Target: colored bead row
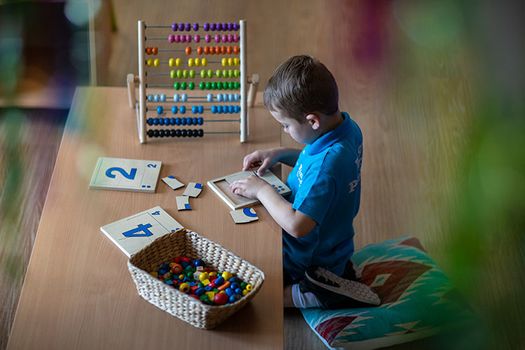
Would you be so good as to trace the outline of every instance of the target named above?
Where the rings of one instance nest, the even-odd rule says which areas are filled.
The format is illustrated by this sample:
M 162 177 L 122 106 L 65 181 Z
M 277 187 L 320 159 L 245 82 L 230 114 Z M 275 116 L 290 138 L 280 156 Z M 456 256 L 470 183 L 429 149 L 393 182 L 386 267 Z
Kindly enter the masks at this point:
M 211 35 L 207 34 L 202 37 L 206 43 L 211 43 L 212 41 L 216 43 L 236 43 L 240 41 L 240 36 L 237 34 L 225 34 L 221 35 L 219 34 Z M 179 35 L 169 34 L 167 39 L 169 43 L 190 43 L 193 41 L 197 43 L 201 42 L 201 36 L 197 34 L 193 35 Z
M 220 82 L 200 82 L 199 85 L 199 89 L 202 90 L 232 90 L 239 89 L 240 87 L 240 82 L 236 81 L 232 82 L 222 82 L 218 81 Z
M 184 106 L 177 107 L 175 105 L 171 107 L 171 111 L 173 114 L 177 114 L 179 111 L 181 114 L 185 114 L 186 112 L 186 107 Z M 164 112 L 164 107 L 162 106 L 157 106 L 156 111 L 158 115 L 162 115 Z M 203 113 L 204 109 L 203 107 L 202 110 L 201 112 L 199 107 L 198 111 L 195 111 L 193 107 L 197 107 L 195 106 L 192 107 L 192 112 L 195 113 Z
M 200 70 L 199 74 L 201 78 L 213 78 L 214 76 L 217 78 L 236 78 L 240 77 L 240 70 L 215 70 L 215 73 L 211 69 L 207 70 Z M 185 79 L 189 78 L 194 79 L 196 74 L 194 70 L 171 70 L 169 74 L 172 79 L 180 79 L 184 78 Z
M 196 66 L 203 65 L 201 66 L 206 66 L 208 62 L 206 58 L 189 58 L 187 61 L 188 68 L 189 67 Z
M 210 46 L 200 47 L 201 46 L 197 47 L 197 54 L 199 55 L 206 54 L 204 55 L 213 54 L 239 54 L 240 50 L 239 46 Z
M 148 58 L 145 62 L 146 66 L 151 66 L 158 67 L 160 64 L 160 60 L 158 58 L 152 59 L 153 58 Z
M 203 31 L 238 31 L 240 28 L 240 24 L 233 22 L 228 23 L 203 23 Z M 189 23 L 177 23 L 173 22 L 171 26 L 172 31 L 192 31 L 190 30 L 198 31 L 200 26 L 199 27 L 199 23 L 193 23 L 193 25 Z
M 202 125 L 204 121 L 205 120 L 201 117 L 192 117 L 194 118 L 188 117 L 182 118 L 176 117 L 178 118 L 148 118 L 147 120 L 147 124 L 151 126 L 152 125 Z
M 213 114 L 220 113 L 218 114 L 227 113 L 239 113 L 240 111 L 240 106 L 236 105 L 228 105 L 230 106 L 224 105 L 212 105 L 210 109 Z
M 240 94 L 218 94 L 214 95 L 210 93 L 206 95 L 206 100 L 209 102 L 213 102 L 215 96 L 216 101 L 221 102 L 225 102 L 229 101 L 232 102 L 236 101 L 240 101 Z M 166 102 L 166 94 L 154 94 L 156 95 L 150 94 L 152 95 L 147 95 L 147 102 Z M 187 102 L 189 96 L 185 93 L 181 94 L 174 93 L 173 96 L 173 102 Z
M 216 271 L 208 267 L 199 259 L 192 259 L 185 257 L 178 257 L 169 262 L 165 262 L 155 271 L 149 272 L 152 276 L 202 302 L 206 304 L 215 305 L 223 305 L 229 303 L 234 303 L 253 290 L 253 286 L 245 282 L 228 271 Z
M 224 66 L 236 66 L 240 65 L 240 59 L 237 57 L 231 58 L 233 57 L 228 57 L 230 58 L 222 58 L 221 61 L 221 65 Z
M 203 129 L 151 129 L 146 132 L 149 137 L 203 137 L 204 133 Z
M 146 47 L 145 51 L 147 55 L 157 55 L 158 53 L 158 47 Z

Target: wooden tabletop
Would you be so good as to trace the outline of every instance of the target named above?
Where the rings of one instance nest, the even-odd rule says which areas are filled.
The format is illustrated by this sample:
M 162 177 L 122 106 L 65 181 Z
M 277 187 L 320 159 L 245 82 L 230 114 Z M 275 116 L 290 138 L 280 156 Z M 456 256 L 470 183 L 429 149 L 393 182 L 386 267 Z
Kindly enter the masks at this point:
M 136 131 L 135 112 L 128 107 L 126 90 L 122 88 L 77 88 L 67 122 L 12 329 L 7 349 L 274 349 L 283 347 L 283 323 L 281 231 L 262 206 L 256 206 L 259 222 L 235 226 L 229 214 L 229 208 L 206 186 L 200 196 L 192 201 L 192 211 L 177 212 L 175 198 L 182 190 L 175 192 L 159 181 L 155 194 L 113 191 L 89 190 L 88 184 L 97 158 L 101 156 L 162 161 L 161 177 L 173 174 L 184 183 L 205 181 L 240 170 L 243 156 L 255 149 L 279 146 L 281 130 L 259 103 L 250 112 L 250 142 L 240 145 L 238 135 L 212 135 L 202 138 L 161 140 L 143 145 L 139 144 Z M 209 331 L 197 329 L 146 302 L 138 294 L 126 266 L 127 257 L 99 230 L 101 226 L 150 208 L 159 205 L 183 225 L 216 242 L 260 268 L 266 276 L 262 289 L 248 305 L 216 329 Z

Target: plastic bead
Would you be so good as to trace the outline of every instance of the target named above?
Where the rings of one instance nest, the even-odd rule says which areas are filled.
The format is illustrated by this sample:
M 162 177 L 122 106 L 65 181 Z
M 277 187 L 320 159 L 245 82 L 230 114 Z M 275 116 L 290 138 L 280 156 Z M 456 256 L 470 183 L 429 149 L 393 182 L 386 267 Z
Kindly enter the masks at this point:
M 183 70 L 182 73 L 182 77 L 186 79 L 187 77 L 188 79 L 188 72 L 187 70 Z
M 237 301 L 241 298 L 241 296 L 237 294 L 235 294 L 230 296 L 228 301 L 229 303 L 233 303 Z
M 199 84 L 199 88 L 202 90 L 206 89 L 205 88 L 205 84 L 202 80 Z M 202 77 L 202 74 L 201 75 Z
M 197 53 L 198 55 L 202 55 L 204 50 L 203 49 L 202 47 L 198 47 L 197 49 Z
M 172 114 L 177 114 L 178 110 L 177 106 L 172 106 L 171 110 L 172 112 Z
M 187 94 L 182 94 L 181 96 L 181 100 L 182 102 L 186 102 L 188 97 Z
M 190 289 L 190 287 L 188 283 L 183 283 L 179 286 L 179 290 L 184 293 L 188 293 Z
M 198 23 L 194 23 L 193 25 L 193 29 L 194 31 L 198 31 L 199 29 L 199 24 Z
M 177 43 L 181 42 L 181 36 L 177 34 L 176 36 L 175 34 L 173 39 L 175 43 Z
M 217 33 L 214 37 L 214 39 L 216 43 L 220 43 L 221 41 L 221 36 L 218 34 Z
M 192 43 L 192 36 L 190 35 L 186 35 L 186 42 L 190 43 L 191 41 Z
M 185 114 L 186 112 L 186 107 L 184 106 L 180 106 L 180 107 L 179 109 L 181 114 Z
M 193 58 L 189 58 L 187 62 L 187 65 L 190 67 L 192 67 L 194 62 Z
M 153 95 L 147 95 L 147 101 L 152 102 L 153 100 Z
M 222 58 L 221 60 L 221 64 L 223 67 L 227 65 L 227 58 Z
M 180 58 L 176 58 L 175 60 L 175 64 L 177 67 L 181 65 L 182 61 Z
M 206 43 L 210 43 L 211 41 L 211 36 L 208 34 L 206 34 L 204 38 Z
M 208 78 L 212 78 L 212 71 L 213 70 L 209 69 L 207 71 L 207 76 Z
M 217 114 L 217 106 L 213 105 L 212 107 L 211 105 L 211 113 L 215 114 L 216 112 Z
M 186 23 L 185 28 L 186 31 L 191 31 L 191 30 L 192 27 L 190 23 Z
M 162 102 L 166 102 L 166 95 L 165 94 L 161 94 L 160 97 L 160 101 Z
M 180 84 L 179 82 L 175 82 L 173 85 L 174 89 L 179 90 L 180 88 Z
M 177 31 L 178 28 L 177 23 L 172 23 L 171 27 L 172 31 Z
M 199 66 L 200 64 L 200 59 L 199 58 L 195 58 L 194 61 L 195 66 Z
M 209 23 L 205 23 L 203 26 L 204 31 L 208 31 L 210 29 L 210 25 Z
M 195 86 L 195 83 L 194 82 L 190 82 L 188 85 L 188 87 L 190 90 L 194 90 Z
M 210 25 L 210 29 L 211 31 L 215 31 L 216 29 L 216 24 L 215 23 L 211 23 Z
M 173 58 L 169 58 L 168 63 L 169 66 L 172 67 L 175 65 L 175 59 Z
M 218 305 L 223 305 L 227 303 L 229 299 L 227 295 L 224 293 L 218 293 L 217 295 L 216 293 L 213 299 L 214 303 Z
M 158 114 L 161 115 L 163 112 L 163 108 L 162 106 L 158 106 L 157 109 L 156 108 Z
M 180 125 L 181 123 L 181 118 L 177 118 L 179 117 L 175 118 L 175 125 Z
M 170 122 L 170 118 L 164 118 L 164 124 L 166 125 L 170 125 L 171 121 Z
M 240 49 L 239 46 L 234 46 L 233 48 L 233 52 L 234 54 L 238 54 L 240 53 Z
M 222 102 L 223 100 L 223 94 L 217 94 L 217 101 Z
M 194 77 L 195 79 L 195 72 L 194 70 L 190 70 L 189 73 L 189 77 L 193 79 Z
M 186 55 L 190 55 L 192 51 L 190 46 L 189 46 L 185 48 L 185 51 Z
M 153 64 L 156 68 L 157 67 L 160 65 L 160 61 L 157 57 L 155 60 L 154 58 Z

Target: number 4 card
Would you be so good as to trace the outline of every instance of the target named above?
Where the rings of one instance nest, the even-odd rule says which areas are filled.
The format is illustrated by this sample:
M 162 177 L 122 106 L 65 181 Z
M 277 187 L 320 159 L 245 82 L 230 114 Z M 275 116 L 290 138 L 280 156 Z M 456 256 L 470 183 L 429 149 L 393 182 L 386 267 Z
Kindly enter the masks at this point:
M 147 192 L 154 193 L 156 188 L 157 181 L 160 173 L 161 161 L 138 160 L 101 157 L 98 160 L 91 179 L 90 188 L 97 189 L 103 189 L 127 191 Z

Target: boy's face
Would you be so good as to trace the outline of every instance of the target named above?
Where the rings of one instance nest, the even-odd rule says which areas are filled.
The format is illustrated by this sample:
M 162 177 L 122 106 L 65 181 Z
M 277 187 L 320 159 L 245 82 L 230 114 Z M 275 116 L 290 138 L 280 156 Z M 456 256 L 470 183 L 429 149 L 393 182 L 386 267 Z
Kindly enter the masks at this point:
M 285 133 L 289 134 L 294 140 L 300 143 L 304 144 L 308 144 L 314 141 L 318 136 L 315 130 L 312 126 L 308 121 L 300 122 L 295 119 L 287 117 L 280 111 L 270 111 L 275 120 L 276 119 L 280 123 Z

